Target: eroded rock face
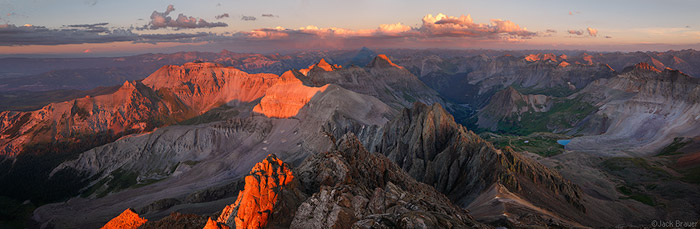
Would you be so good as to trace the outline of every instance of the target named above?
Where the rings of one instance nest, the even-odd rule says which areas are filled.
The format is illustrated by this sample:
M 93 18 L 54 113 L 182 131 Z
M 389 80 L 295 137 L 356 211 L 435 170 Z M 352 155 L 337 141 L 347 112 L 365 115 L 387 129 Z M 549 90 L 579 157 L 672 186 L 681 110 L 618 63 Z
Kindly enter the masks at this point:
M 565 218 L 573 219 L 581 216 L 585 211 L 581 189 L 555 172 L 530 159 L 523 156 L 509 148 L 499 150 L 472 132 L 460 125 L 438 104 L 430 106 L 417 103 L 410 109 L 404 109 L 401 114 L 385 126 L 382 142 L 374 151 L 385 155 L 415 179 L 430 185 L 443 193 L 459 206 L 466 207 L 493 185 L 500 184 L 523 199 L 544 209 L 553 209 L 563 214 Z M 506 209 L 498 214 L 508 213 Z M 540 211 L 535 209 L 534 214 Z
M 235 203 L 226 207 L 218 218 L 216 222 L 225 223 L 236 228 L 261 228 L 270 225 L 285 224 L 285 221 L 289 221 L 290 216 L 285 214 L 288 209 L 293 209 L 296 201 L 301 198 L 302 194 L 296 190 L 293 184 L 294 176 L 291 171 L 289 165 L 283 162 L 272 154 L 264 160 L 254 166 L 250 173 L 245 179 L 245 185 L 244 190 L 240 192 Z
M 127 209 L 118 216 L 114 218 L 102 227 L 102 229 L 134 229 L 139 227 L 147 222 L 147 220 L 141 217 L 131 209 Z
M 498 126 L 498 122 L 506 118 L 513 118 L 516 120 L 520 121 L 519 115 L 529 112 L 548 112 L 553 103 L 551 97 L 544 95 L 524 95 L 520 93 L 512 87 L 509 86 L 505 89 L 498 92 L 492 96 L 488 104 L 478 112 L 477 116 L 478 118 L 477 125 L 482 128 L 496 130 Z
M 586 136 L 575 138 L 565 148 L 572 150 L 598 152 L 598 151 L 623 153 L 623 155 L 648 156 L 658 152 L 662 148 L 672 142 L 674 138 L 680 136 L 691 137 L 700 135 L 700 129 L 696 128 L 700 123 L 700 79 L 691 77 L 677 70 L 667 69 L 661 71 L 647 63 L 640 63 L 624 69 L 620 75 L 607 79 L 596 80 L 576 95 L 600 108 L 587 122 L 582 125 L 581 132 L 593 136 Z
M 376 227 L 427 228 L 456 228 L 477 227 L 482 226 L 470 217 L 466 211 L 454 205 L 443 195 L 430 186 L 417 182 L 384 156 L 367 152 L 358 139 L 351 132 L 339 139 L 336 151 L 322 153 L 309 157 L 295 172 L 306 193 L 312 195 L 298 207 L 290 228 L 345 228 L 354 227 L 365 228 Z

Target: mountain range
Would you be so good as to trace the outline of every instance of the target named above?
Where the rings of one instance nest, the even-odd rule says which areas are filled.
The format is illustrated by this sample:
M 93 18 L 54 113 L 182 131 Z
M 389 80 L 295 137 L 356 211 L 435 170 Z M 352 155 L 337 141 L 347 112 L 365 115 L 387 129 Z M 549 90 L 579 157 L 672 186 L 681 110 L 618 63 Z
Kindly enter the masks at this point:
M 394 50 L 395 55 L 376 54 L 367 48 L 355 52 L 302 53 L 294 57 L 282 55 L 236 54 L 231 52 L 155 55 L 125 57 L 123 62 L 155 57 L 154 64 L 176 60 L 184 63 L 162 66 L 144 78 L 131 78 L 110 89 L 59 102 L 53 102 L 31 111 L 1 111 L 0 120 L 0 195 L 19 202 L 17 208 L 33 206 L 30 225 L 55 228 L 116 227 L 170 227 L 187 224 L 187 228 L 264 227 L 319 228 L 336 227 L 610 227 L 643 223 L 662 218 L 697 219 L 700 191 L 697 181 L 697 145 L 700 93 L 693 63 L 698 61 L 694 50 L 653 53 L 504 54 L 500 52 Z M 688 69 L 690 75 L 666 66 Z M 652 62 L 627 64 L 638 59 Z M 683 194 L 669 193 L 674 186 Z M 110 58 L 91 60 L 98 64 Z

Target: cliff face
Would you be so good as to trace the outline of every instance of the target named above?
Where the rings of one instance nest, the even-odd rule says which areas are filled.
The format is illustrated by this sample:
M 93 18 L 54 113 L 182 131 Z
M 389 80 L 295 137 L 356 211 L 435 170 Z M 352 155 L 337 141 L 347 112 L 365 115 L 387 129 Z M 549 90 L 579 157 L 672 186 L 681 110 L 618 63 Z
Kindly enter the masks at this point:
M 274 155 L 268 155 L 266 159 L 254 166 L 249 175 L 245 176 L 245 187 L 238 195 L 236 202 L 232 205 L 226 206 L 217 220 L 217 222 L 226 224 L 236 228 L 259 228 L 279 226 L 288 226 L 291 221 L 291 215 L 304 197 L 303 193 L 296 189 L 296 183 L 291 183 L 295 180 L 288 164 L 284 163 Z
M 700 135 L 700 130 L 694 127 L 700 125 L 700 93 L 700 80 L 686 75 L 679 71 L 668 69 L 661 71 L 646 63 L 642 63 L 626 69 L 620 74 L 612 78 L 597 80 L 577 94 L 601 109 L 582 126 L 582 132 L 595 135 L 575 138 L 565 147 L 572 150 L 595 151 L 624 151 L 637 155 L 650 155 L 672 142 L 673 138 L 681 136 L 686 137 L 692 137 Z
M 564 225 L 575 225 L 570 220 L 578 219 L 585 211 L 582 192 L 579 187 L 564 179 L 557 173 L 507 148 L 503 150 L 496 149 L 490 144 L 462 126 L 455 123 L 454 119 L 438 104 L 431 106 L 417 103 L 410 109 L 405 109 L 394 119 L 385 126 L 381 144 L 374 150 L 385 155 L 415 179 L 430 185 L 443 193 L 459 206 L 479 209 L 474 201 L 495 185 L 499 185 L 511 192 L 529 204 L 521 204 L 533 214 L 546 215 L 539 208 L 553 210 L 561 214 L 557 216 L 548 216 Z M 485 218 L 513 211 L 518 207 L 511 209 L 507 208 L 498 213 L 490 213 L 478 212 Z M 539 207 L 533 209 L 532 205 Z M 517 219 L 509 219 L 517 222 Z
M 458 228 L 483 226 L 468 215 L 466 211 L 452 204 L 445 196 L 429 186 L 416 181 L 384 156 L 367 152 L 358 139 L 352 134 L 348 134 L 338 139 L 336 150 L 311 156 L 295 170 L 301 186 L 310 197 L 300 205 L 291 224 L 291 228 L 319 228 L 382 227 L 395 226 L 403 228 L 423 227 L 432 228 Z
M 498 126 L 498 122 L 507 118 L 511 118 L 520 121 L 520 115 L 529 112 L 547 112 L 551 107 L 553 102 L 551 98 L 545 95 L 524 95 L 520 93 L 512 87 L 507 87 L 507 88 L 498 92 L 491 97 L 489 103 L 477 113 L 478 120 L 477 124 L 480 128 L 484 128 L 492 130 L 496 130 Z

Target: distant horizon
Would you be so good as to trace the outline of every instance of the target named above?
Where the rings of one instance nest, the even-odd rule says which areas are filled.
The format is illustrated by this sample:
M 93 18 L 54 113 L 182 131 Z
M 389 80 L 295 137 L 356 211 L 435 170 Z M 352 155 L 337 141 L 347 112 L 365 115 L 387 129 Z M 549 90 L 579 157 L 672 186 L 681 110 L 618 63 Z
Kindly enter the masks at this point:
M 349 52 L 358 51 L 366 47 L 361 48 L 347 49 L 317 50 L 300 50 L 272 52 L 252 52 L 236 51 L 224 49 L 217 51 L 183 51 L 161 52 L 126 53 L 107 53 L 87 55 L 81 54 L 0 54 L 0 58 L 4 59 L 17 58 L 106 58 L 127 57 L 145 55 L 170 55 L 180 53 L 221 53 L 225 51 L 240 54 L 280 55 L 289 55 L 307 52 Z M 668 49 L 662 51 L 652 50 L 620 51 L 602 51 L 579 49 L 499 49 L 477 48 L 449 49 L 451 48 L 367 48 L 373 51 L 397 51 L 401 50 L 414 51 L 468 51 L 501 52 L 533 52 L 531 54 L 564 52 L 585 53 L 633 53 L 637 52 L 648 53 L 661 53 L 682 51 L 687 50 L 696 51 L 700 50 L 700 48 Z

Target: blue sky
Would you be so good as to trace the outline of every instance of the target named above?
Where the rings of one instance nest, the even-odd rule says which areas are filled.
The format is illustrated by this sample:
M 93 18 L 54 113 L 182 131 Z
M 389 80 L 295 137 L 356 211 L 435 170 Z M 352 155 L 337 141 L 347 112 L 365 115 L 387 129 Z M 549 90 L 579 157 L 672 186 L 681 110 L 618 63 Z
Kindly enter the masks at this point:
M 212 51 L 225 48 L 231 50 L 258 51 L 249 47 L 273 47 L 277 49 L 302 49 L 306 47 L 301 42 L 310 42 L 328 49 L 369 45 L 392 47 L 385 37 L 378 41 L 376 30 L 379 26 L 399 23 L 414 29 L 400 34 L 391 33 L 392 37 L 408 48 L 452 47 L 459 48 L 501 48 L 512 49 L 535 48 L 586 49 L 601 51 L 621 51 L 698 48 L 700 41 L 700 1 L 689 0 L 645 1 L 610 0 L 606 1 L 566 1 L 544 0 L 522 1 L 507 0 L 483 1 L 397 1 L 340 0 L 320 1 L 305 0 L 279 1 L 263 0 L 213 1 L 63 0 L 0 0 L 0 30 L 5 29 L 15 32 L 0 33 L 0 54 L 38 53 L 42 50 L 55 53 L 70 52 L 110 53 L 116 49 L 136 52 L 153 51 L 173 51 L 202 48 Z M 50 39 L 52 32 L 67 33 L 65 25 L 104 23 L 110 23 L 103 27 L 109 30 L 129 30 L 131 38 L 116 41 L 108 36 L 101 40 L 103 33 L 94 38 L 73 42 L 58 41 L 33 43 L 24 41 Z M 455 18 L 468 14 L 474 22 L 462 23 L 459 28 L 464 29 L 480 26 L 486 29 L 501 31 L 498 35 L 490 34 L 474 35 L 471 30 L 463 38 L 454 38 L 465 31 L 437 37 L 435 31 L 426 32 L 426 26 L 422 20 L 428 14 L 436 15 L 440 13 Z M 212 23 L 225 23 L 226 26 L 187 28 L 174 26 L 152 27 L 151 14 L 155 11 L 163 13 L 169 4 L 175 8 L 169 15 L 174 21 L 179 14 Z M 201 35 L 189 40 L 155 40 L 138 36 L 142 34 L 193 34 L 210 33 L 206 38 Z M 526 35 L 499 29 L 492 19 L 512 22 L 520 30 L 534 33 Z M 316 38 L 297 35 L 310 33 L 298 29 L 310 25 L 330 31 L 331 37 L 327 33 L 315 32 Z M 261 38 L 250 31 L 281 27 L 275 34 L 286 33 L 284 38 L 267 33 L 265 38 Z M 363 31 L 337 37 L 339 30 Z M 253 16 L 256 20 L 241 20 L 241 16 Z M 230 16 L 218 20 L 214 17 L 225 13 Z M 29 32 L 43 37 L 27 38 Z M 23 37 L 9 37 L 21 32 Z M 275 17 L 262 17 L 270 13 Z M 260 48 L 260 52 L 272 51 Z M 256 39 L 251 46 L 251 37 Z M 34 27 L 23 27 L 26 23 Z M 107 44 L 117 48 L 106 48 Z M 136 29 L 150 26 L 150 29 Z

